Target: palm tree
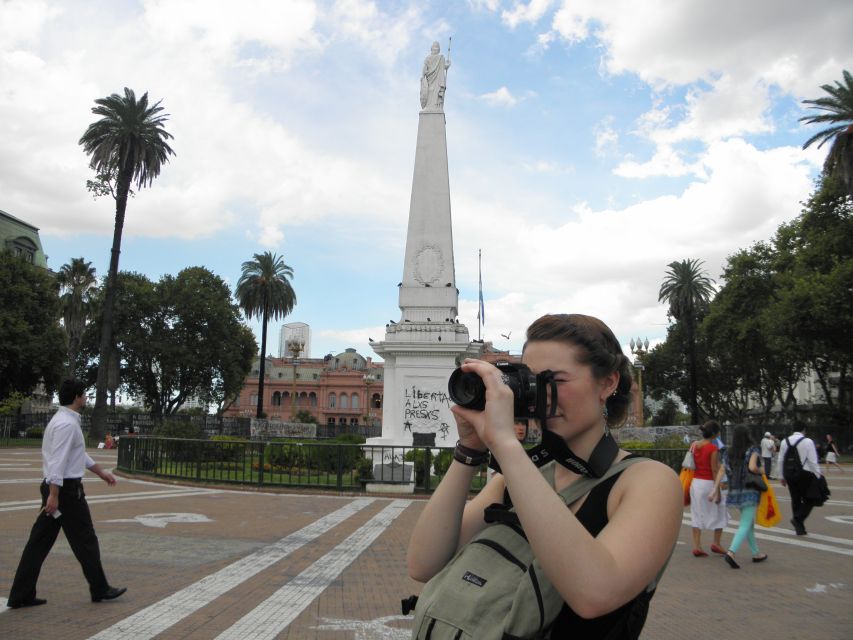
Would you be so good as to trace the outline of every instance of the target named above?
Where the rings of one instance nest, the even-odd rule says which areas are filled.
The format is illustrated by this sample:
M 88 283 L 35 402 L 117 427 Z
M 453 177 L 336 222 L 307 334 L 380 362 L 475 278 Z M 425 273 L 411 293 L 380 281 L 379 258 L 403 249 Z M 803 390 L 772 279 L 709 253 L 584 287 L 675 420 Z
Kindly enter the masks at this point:
M 283 258 L 268 251 L 262 254 L 254 254 L 253 260 L 244 262 L 242 266 L 242 274 L 237 284 L 235 293 L 239 304 L 248 318 L 261 317 L 262 331 L 257 408 L 256 418 L 261 418 L 263 414 L 263 406 L 267 329 L 269 318 L 276 320 L 284 317 L 291 312 L 296 302 L 296 295 L 289 281 L 293 276 L 293 269 L 284 263 Z
M 60 298 L 62 310 L 64 327 L 68 340 L 68 360 L 66 372 L 68 377 L 73 377 L 75 372 L 83 334 L 90 312 L 90 294 L 96 283 L 95 269 L 90 262 L 86 261 L 82 258 L 74 258 L 68 263 L 61 266 L 57 277 L 57 281 L 63 292 Z
M 669 303 L 668 314 L 677 321 L 684 321 L 688 342 L 688 364 L 689 368 L 691 417 L 693 424 L 699 424 L 696 351 L 696 324 L 699 313 L 707 306 L 714 292 L 713 281 L 702 271 L 703 261 L 692 260 L 675 261 L 669 264 L 666 276 L 660 288 L 658 301 Z
M 90 435 L 96 439 L 103 436 L 106 418 L 108 368 L 113 336 L 113 311 L 122 235 L 128 195 L 133 181 L 140 188 L 151 185 L 160 172 L 162 166 L 174 152 L 165 141 L 173 137 L 162 127 L 169 116 L 161 113 L 160 101 L 149 107 L 147 91 L 138 101 L 132 89 L 124 88 L 124 97 L 116 94 L 96 100 L 91 112 L 102 117 L 89 125 L 79 141 L 87 155 L 91 156 L 90 167 L 100 175 L 115 176 L 115 192 L 116 210 L 114 232 L 110 263 L 106 283 L 99 349 L 99 361 L 96 388 L 96 399 Z
M 833 126 L 818 132 L 803 144 L 804 149 L 819 140 L 818 149 L 828 141 L 833 140 L 824 165 L 825 174 L 839 173 L 849 194 L 853 198 L 853 75 L 845 69 L 843 73 L 844 83 L 836 81 L 834 85 L 822 85 L 822 89 L 830 95 L 813 100 L 803 100 L 803 102 L 824 113 L 801 117 L 800 121 L 810 124 L 819 123 L 832 123 Z

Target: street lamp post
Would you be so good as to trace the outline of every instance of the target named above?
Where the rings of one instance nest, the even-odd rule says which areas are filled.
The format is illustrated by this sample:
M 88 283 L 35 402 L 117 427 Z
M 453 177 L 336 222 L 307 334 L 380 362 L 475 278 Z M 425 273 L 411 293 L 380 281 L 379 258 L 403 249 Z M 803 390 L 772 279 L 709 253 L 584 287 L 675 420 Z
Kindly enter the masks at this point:
M 292 359 L 293 374 L 292 379 L 291 408 L 291 420 L 295 420 L 296 412 L 296 385 L 298 357 L 299 354 L 304 348 L 305 343 L 297 339 L 292 339 L 287 341 L 286 346 L 287 350 L 291 353 Z
M 365 406 L 367 410 L 368 426 L 372 426 L 373 422 L 373 417 L 370 389 L 376 380 L 375 376 L 370 371 L 363 376 L 366 392 L 366 399 Z
M 636 341 L 632 338 L 629 344 L 631 352 L 635 357 L 633 365 L 637 372 L 638 392 L 639 403 L 638 412 L 638 422 L 640 426 L 644 426 L 645 419 L 644 414 L 645 406 L 644 406 L 643 383 L 643 375 L 644 365 L 641 358 L 648 352 L 649 344 L 647 337 L 644 341 L 638 337 Z

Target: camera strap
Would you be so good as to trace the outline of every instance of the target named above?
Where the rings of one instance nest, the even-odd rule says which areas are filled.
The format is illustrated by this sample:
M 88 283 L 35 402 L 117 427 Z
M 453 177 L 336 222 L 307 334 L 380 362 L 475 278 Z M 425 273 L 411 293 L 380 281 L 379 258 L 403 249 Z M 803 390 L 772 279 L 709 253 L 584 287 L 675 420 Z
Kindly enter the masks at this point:
M 527 450 L 527 455 L 538 468 L 552 461 L 552 460 L 571 471 L 585 477 L 598 478 L 602 477 L 611 466 L 619 451 L 618 444 L 609 432 L 604 435 L 594 449 L 588 461 L 583 460 L 573 452 L 559 435 L 545 429 L 542 435 L 542 443 Z M 497 472 L 501 472 L 500 466 L 495 457 L 491 456 L 489 466 Z

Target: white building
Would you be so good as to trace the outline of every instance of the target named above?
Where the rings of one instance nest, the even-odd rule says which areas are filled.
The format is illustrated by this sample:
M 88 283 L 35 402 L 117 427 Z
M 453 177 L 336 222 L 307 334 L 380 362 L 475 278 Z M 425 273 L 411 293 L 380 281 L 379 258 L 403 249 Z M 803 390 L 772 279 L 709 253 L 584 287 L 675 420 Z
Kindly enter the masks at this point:
M 287 346 L 290 341 L 296 341 L 302 344 L 303 348 L 296 354 L 296 358 L 310 358 L 311 346 L 311 333 L 309 324 L 301 322 L 286 323 L 281 327 L 280 334 L 279 358 L 294 357 Z

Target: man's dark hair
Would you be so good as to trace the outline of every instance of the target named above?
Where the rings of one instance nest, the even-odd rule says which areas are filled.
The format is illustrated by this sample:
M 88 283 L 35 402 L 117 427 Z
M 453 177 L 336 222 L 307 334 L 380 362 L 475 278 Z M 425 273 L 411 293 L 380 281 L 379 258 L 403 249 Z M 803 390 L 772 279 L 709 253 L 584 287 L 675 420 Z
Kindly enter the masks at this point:
M 798 419 L 794 421 L 793 427 L 796 432 L 805 433 L 807 429 L 807 424 L 801 420 Z
M 73 403 L 76 398 L 85 394 L 86 388 L 85 384 L 81 381 L 76 379 L 66 379 L 61 383 L 58 394 L 60 405 L 67 406 Z

